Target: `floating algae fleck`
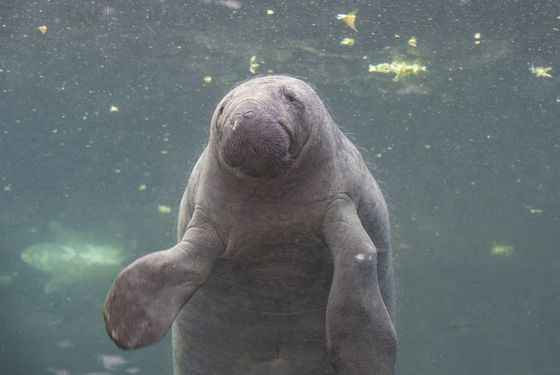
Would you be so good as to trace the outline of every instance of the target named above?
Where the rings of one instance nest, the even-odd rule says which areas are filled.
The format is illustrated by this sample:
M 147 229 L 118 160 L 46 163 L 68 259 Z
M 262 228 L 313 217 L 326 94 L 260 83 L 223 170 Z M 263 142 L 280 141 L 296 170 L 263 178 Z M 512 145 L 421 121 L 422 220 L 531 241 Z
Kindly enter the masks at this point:
M 533 64 L 529 69 L 536 77 L 541 78 L 550 78 L 552 77 L 551 73 L 552 69 L 551 67 L 535 67 Z
M 491 248 L 490 253 L 495 256 L 503 256 L 508 257 L 512 255 L 513 255 L 514 251 L 513 247 L 509 245 L 493 245 Z
M 416 75 L 427 71 L 427 67 L 418 63 L 410 63 L 402 61 L 394 61 L 390 63 L 383 63 L 376 65 L 369 65 L 369 72 L 376 73 L 383 73 L 388 74 L 392 73 L 396 75 L 393 79 L 394 82 L 398 82 L 402 78 L 411 75 Z
M 346 14 L 338 14 L 336 18 L 342 21 L 350 28 L 356 32 L 357 32 L 356 26 L 355 25 L 357 13 L 357 9 Z

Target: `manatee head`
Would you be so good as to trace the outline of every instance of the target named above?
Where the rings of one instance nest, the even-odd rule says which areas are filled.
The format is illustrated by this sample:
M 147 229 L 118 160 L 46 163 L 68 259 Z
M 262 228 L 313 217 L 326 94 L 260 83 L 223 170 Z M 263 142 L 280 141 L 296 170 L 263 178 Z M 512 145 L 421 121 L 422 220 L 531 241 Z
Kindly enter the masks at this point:
M 256 177 L 275 176 L 287 170 L 298 157 L 312 134 L 314 125 L 318 123 L 317 113 L 326 113 L 320 99 L 312 88 L 304 82 L 295 78 L 286 76 L 265 76 L 246 81 L 229 92 L 218 105 L 213 115 L 211 133 L 211 143 L 215 144 L 219 159 L 223 165 L 235 169 L 245 175 Z

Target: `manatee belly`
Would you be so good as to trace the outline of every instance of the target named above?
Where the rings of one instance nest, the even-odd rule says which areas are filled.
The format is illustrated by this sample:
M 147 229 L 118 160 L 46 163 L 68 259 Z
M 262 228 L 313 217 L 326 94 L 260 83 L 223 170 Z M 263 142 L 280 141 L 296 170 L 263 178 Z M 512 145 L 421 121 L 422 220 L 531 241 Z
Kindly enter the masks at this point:
M 294 375 L 311 374 L 334 374 L 326 349 L 325 326 L 325 312 L 332 276 L 332 264 L 329 257 L 322 253 L 322 249 L 315 247 L 313 251 L 307 251 L 306 256 L 301 256 L 301 248 L 259 250 L 259 255 L 241 251 L 233 258 L 219 260 L 215 265 L 209 280 L 195 294 L 182 309 L 173 326 L 173 344 L 175 373 L 183 375 L 192 374 L 240 375 L 255 374 L 269 375 L 282 374 Z
M 185 375 L 189 374 L 240 375 L 254 374 L 263 375 L 288 374 L 292 375 L 313 374 L 335 374 L 331 365 L 327 354 L 325 335 L 325 313 L 324 309 L 288 314 L 265 313 L 247 310 L 239 310 L 221 306 L 217 307 L 207 301 L 205 293 L 196 294 L 195 300 L 181 311 L 173 326 L 173 342 L 175 374 Z

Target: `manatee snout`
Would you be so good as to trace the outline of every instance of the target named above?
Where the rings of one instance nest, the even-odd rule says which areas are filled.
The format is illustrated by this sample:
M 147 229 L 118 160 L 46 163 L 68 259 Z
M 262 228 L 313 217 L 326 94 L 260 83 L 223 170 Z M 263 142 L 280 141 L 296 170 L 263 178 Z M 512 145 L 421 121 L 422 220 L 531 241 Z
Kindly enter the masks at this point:
M 281 118 L 272 110 L 257 102 L 249 101 L 236 107 L 223 122 L 219 146 L 221 158 L 225 164 L 232 168 L 239 169 L 242 173 L 252 176 L 273 176 L 289 165 L 291 158 L 289 150 L 292 142 L 289 128 L 286 121 Z

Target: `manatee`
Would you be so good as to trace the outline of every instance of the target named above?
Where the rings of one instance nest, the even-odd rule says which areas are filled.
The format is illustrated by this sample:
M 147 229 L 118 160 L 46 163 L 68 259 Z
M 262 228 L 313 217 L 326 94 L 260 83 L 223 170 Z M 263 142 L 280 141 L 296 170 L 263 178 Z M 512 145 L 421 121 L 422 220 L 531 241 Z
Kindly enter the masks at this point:
M 104 309 L 105 329 L 117 346 L 126 349 L 142 347 L 161 340 L 172 324 L 174 374 L 242 375 L 255 374 L 325 374 L 382 375 L 395 373 L 396 351 L 394 279 L 391 255 L 388 210 L 381 191 L 357 149 L 337 127 L 317 93 L 306 83 L 292 76 L 261 76 L 238 85 L 220 101 L 211 119 L 209 141 L 193 169 L 180 204 L 178 223 L 178 243 L 170 249 L 151 253 L 135 261 L 121 272 L 108 293 Z

